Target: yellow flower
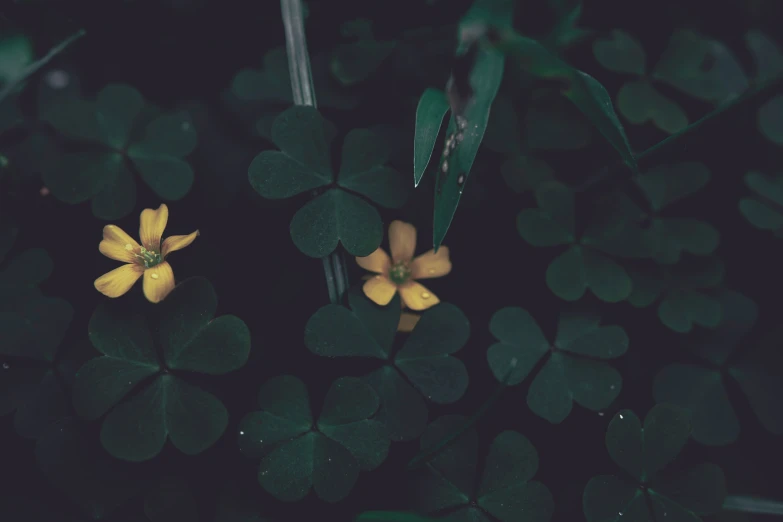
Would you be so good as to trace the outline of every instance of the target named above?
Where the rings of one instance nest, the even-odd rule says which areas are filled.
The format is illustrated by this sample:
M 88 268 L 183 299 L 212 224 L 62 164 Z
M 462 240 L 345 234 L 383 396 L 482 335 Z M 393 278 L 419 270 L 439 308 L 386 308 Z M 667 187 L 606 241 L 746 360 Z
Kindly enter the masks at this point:
M 99 245 L 99 251 L 108 258 L 128 263 L 111 271 L 96 279 L 94 285 L 99 292 L 111 298 L 115 298 L 126 294 L 143 274 L 143 293 L 150 302 L 157 303 L 163 300 L 175 286 L 174 274 L 170 265 L 165 259 L 170 253 L 184 248 L 191 244 L 199 234 L 198 230 L 188 235 L 177 235 L 168 237 L 161 245 L 161 238 L 168 220 L 168 207 L 162 203 L 157 210 L 145 209 L 140 214 L 140 245 L 120 228 L 114 225 L 106 225 L 103 230 L 103 239 Z
M 391 252 L 391 258 L 383 249 L 379 248 L 369 256 L 356 258 L 358 264 L 363 268 L 376 274 L 364 283 L 363 290 L 366 296 L 381 307 L 387 305 L 398 290 L 403 304 L 414 311 L 425 310 L 439 303 L 439 299 L 425 287 L 416 281 L 423 279 L 440 277 L 449 273 L 452 267 L 449 257 L 449 249 L 442 245 L 436 254 L 433 249 L 415 258 L 416 228 L 411 224 L 396 220 L 389 225 L 389 244 Z

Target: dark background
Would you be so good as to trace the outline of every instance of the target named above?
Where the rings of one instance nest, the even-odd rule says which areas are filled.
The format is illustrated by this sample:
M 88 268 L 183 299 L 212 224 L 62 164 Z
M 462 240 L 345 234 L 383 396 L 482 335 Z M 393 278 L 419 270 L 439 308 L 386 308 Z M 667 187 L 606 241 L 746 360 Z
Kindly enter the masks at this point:
M 307 381 L 316 406 L 334 377 L 363 374 L 374 366 L 342 360 L 330 361 L 311 355 L 303 345 L 302 332 L 308 317 L 328 300 L 321 262 L 301 255 L 290 241 L 288 222 L 298 206 L 295 201 L 271 204 L 260 200 L 246 184 L 230 205 L 213 205 L 201 181 L 205 166 L 195 163 L 196 183 L 188 197 L 169 205 L 171 213 L 166 235 L 202 231 L 194 245 L 170 258 L 178 281 L 201 274 L 212 282 L 220 299 L 218 314 L 235 313 L 250 326 L 253 344 L 249 364 L 231 376 L 202 383 L 223 400 L 232 415 L 224 438 L 200 456 L 188 457 L 168 446 L 159 458 L 136 467 L 144 476 L 182 475 L 196 492 L 203 520 L 211 520 L 215 493 L 231 480 L 262 514 L 281 520 L 345 520 L 366 509 L 408 509 L 411 477 L 404 464 L 417 452 L 417 442 L 392 444 L 390 456 L 378 470 L 362 474 L 350 496 L 338 505 L 323 504 L 312 494 L 300 503 L 282 504 L 263 492 L 256 480 L 257 462 L 243 460 L 236 446 L 237 422 L 254 408 L 258 388 L 269 377 L 289 372 Z M 33 38 L 38 55 L 80 27 L 88 34 L 53 63 L 78 74 L 85 93 L 93 93 L 109 82 L 129 82 L 153 103 L 170 109 L 189 99 L 207 103 L 214 128 L 250 158 L 271 143 L 249 135 L 220 105 L 220 95 L 240 68 L 260 65 L 265 51 L 284 43 L 279 4 L 273 0 L 256 2 L 204 0 L 182 8 L 173 2 L 131 1 L 77 2 L 4 2 L 0 6 L 0 21 L 25 29 Z M 557 251 L 529 247 L 515 231 L 515 216 L 532 198 L 511 193 L 499 175 L 499 158 L 489 153 L 480 159 L 445 242 L 451 249 L 453 273 L 428 285 L 442 300 L 456 303 L 472 321 L 472 339 L 458 355 L 468 366 L 471 380 L 466 396 L 452 407 L 430 407 L 431 419 L 443 413 L 471 414 L 491 395 L 497 385 L 486 364 L 486 350 L 493 340 L 487 329 L 491 315 L 504 305 L 528 308 L 550 336 L 565 305 L 545 287 L 544 270 Z M 607 324 L 623 324 L 631 340 L 629 353 L 614 364 L 624 376 L 623 390 L 614 408 L 599 415 L 576 406 L 564 423 L 555 426 L 529 412 L 525 400 L 529 380 L 507 392 L 477 427 L 484 449 L 502 429 L 517 429 L 539 449 L 540 467 L 537 478 L 549 487 L 556 501 L 555 520 L 581 520 L 581 492 L 590 476 L 617 471 L 606 452 L 603 439 L 607 423 L 617 409 L 632 408 L 641 418 L 652 405 L 652 377 L 666 363 L 690 360 L 684 350 L 690 336 L 674 334 L 660 325 L 653 309 L 636 310 L 624 303 L 607 307 L 587 297 L 579 305 L 600 310 Z M 718 255 L 727 263 L 726 285 L 753 298 L 761 307 L 758 336 L 779 325 L 780 268 L 783 255 L 780 243 L 746 223 L 736 210 L 744 173 L 753 168 L 774 172 L 783 155 L 764 142 L 754 128 L 757 102 L 731 113 L 665 151 L 659 160 L 703 160 L 714 175 L 707 189 L 677 206 L 677 215 L 704 217 L 722 232 Z M 67 298 L 77 311 L 64 343 L 83 342 L 90 314 L 104 298 L 93 287 L 94 279 L 115 266 L 96 251 L 103 223 L 92 216 L 88 204 L 69 206 L 38 194 L 38 185 L 2 199 L 2 213 L 12 216 L 21 228 L 15 251 L 34 246 L 46 247 L 54 261 L 54 273 L 43 287 L 45 294 Z M 752 27 L 777 37 L 783 17 L 774 2 L 642 1 L 605 0 L 587 3 L 580 25 L 603 33 L 621 27 L 641 40 L 651 65 L 676 27 L 693 27 L 726 43 L 753 70 L 742 36 Z M 471 2 L 442 0 L 429 7 L 421 0 L 310 1 L 306 28 L 310 52 L 329 50 L 344 40 L 338 26 L 350 18 L 369 17 L 378 39 L 395 39 L 404 29 L 454 25 Z M 730 494 L 780 497 L 780 441 L 763 430 L 745 403 L 737 402 L 742 428 L 738 443 L 722 448 L 707 448 L 691 442 L 684 453 L 683 462 L 713 460 L 727 473 Z M 344 132 L 357 127 L 386 123 L 412 142 L 412 108 L 424 87 L 444 87 L 448 70 L 430 82 L 412 81 L 387 64 L 370 79 L 350 89 L 361 94 L 361 104 L 351 111 L 323 111 Z M 33 443 L 15 436 L 11 416 L 0 419 L 0 471 L 2 507 L 42 501 L 78 518 L 78 509 L 46 482 L 33 461 Z M 382 213 L 386 223 L 399 217 L 419 227 L 419 254 L 429 247 L 433 185 L 429 182 L 420 185 L 403 211 Z M 554 153 L 552 160 L 566 179 L 585 179 L 616 157 L 600 146 L 588 154 Z M 553 19 L 544 2 L 525 1 L 517 6 L 516 26 L 527 35 L 541 36 Z M 592 59 L 589 41 L 569 51 L 571 64 L 592 74 L 614 94 L 622 78 L 605 71 Z M 116 224 L 135 236 L 140 209 L 160 204 L 141 182 L 136 211 Z M 665 137 L 650 126 L 628 127 L 630 142 L 640 151 Z M 680 96 L 679 100 L 693 121 L 711 108 Z M 394 160 L 405 176 L 411 170 L 410 156 L 401 155 Z M 347 257 L 352 283 L 359 284 L 362 271 Z M 137 498 L 117 512 L 140 512 Z M 141 285 L 135 285 L 130 298 L 141 299 Z M 513 84 L 502 89 L 513 97 Z

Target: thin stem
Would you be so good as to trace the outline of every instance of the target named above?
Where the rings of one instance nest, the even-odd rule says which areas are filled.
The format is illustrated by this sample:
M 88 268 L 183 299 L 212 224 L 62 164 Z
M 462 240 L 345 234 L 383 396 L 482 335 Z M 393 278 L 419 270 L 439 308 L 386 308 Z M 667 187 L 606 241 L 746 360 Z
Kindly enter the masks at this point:
M 420 467 L 432 459 L 446 447 L 457 439 L 468 430 L 473 427 L 500 398 L 507 387 L 513 373 L 516 368 L 518 361 L 514 357 L 511 362 L 510 367 L 503 379 L 494 392 L 470 418 L 457 430 L 444 438 L 432 447 L 421 452 L 414 457 L 409 463 L 407 467 L 410 470 Z
M 301 0 L 281 0 L 282 18 L 285 31 L 286 47 L 294 105 L 317 107 L 316 99 L 304 27 L 304 14 Z M 346 290 L 347 278 L 347 269 L 342 252 L 338 246 L 337 250 L 322 259 L 330 301 L 332 303 L 339 303 Z
M 723 509 L 729 511 L 736 511 L 748 513 L 783 516 L 783 501 L 779 501 L 743 496 L 727 496 L 723 505 Z
M 85 30 L 81 29 L 54 47 L 44 56 L 38 60 L 33 62 L 26 67 L 22 73 L 7 84 L 0 90 L 0 103 L 12 93 L 16 90 L 17 86 L 26 80 L 40 69 L 74 42 L 85 35 Z
M 708 122 L 735 108 L 743 105 L 761 94 L 773 89 L 783 87 L 783 75 L 757 83 L 740 96 L 728 102 L 723 104 L 677 133 L 673 134 L 635 156 L 638 161 L 648 160 L 684 136 L 695 132 Z M 629 170 L 622 160 L 601 168 L 596 175 L 588 179 L 576 188 L 576 192 L 583 192 L 621 173 L 626 174 Z

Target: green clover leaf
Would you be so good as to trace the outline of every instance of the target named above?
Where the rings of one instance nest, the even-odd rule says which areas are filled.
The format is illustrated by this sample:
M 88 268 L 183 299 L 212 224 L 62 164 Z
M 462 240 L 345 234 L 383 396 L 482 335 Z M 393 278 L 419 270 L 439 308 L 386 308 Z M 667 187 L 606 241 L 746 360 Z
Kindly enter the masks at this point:
M 230 314 L 213 319 L 217 306 L 217 297 L 210 283 L 204 278 L 192 278 L 178 285 L 159 307 L 161 315 L 159 328 L 160 350 L 155 349 L 151 333 L 141 316 L 123 309 L 121 303 L 107 303 L 98 307 L 91 318 L 89 327 L 90 339 L 103 356 L 88 361 L 77 373 L 73 388 L 73 404 L 80 417 L 92 420 L 105 416 L 101 429 L 101 442 L 108 452 L 120 459 L 137 462 L 152 459 L 161 452 L 168 438 L 177 449 L 188 455 L 198 454 L 213 445 L 222 435 L 227 425 L 228 413 L 220 399 L 180 378 L 181 372 L 192 372 L 210 375 L 222 375 L 242 367 L 247 359 L 250 347 L 250 334 L 244 322 Z
M 634 181 L 650 202 L 651 213 L 645 212 L 623 194 L 621 204 L 644 228 L 643 238 L 649 245 L 653 259 L 658 263 L 671 265 L 679 262 L 683 252 L 697 256 L 711 255 L 718 246 L 720 238 L 719 232 L 710 224 L 698 219 L 667 216 L 669 207 L 706 186 L 710 178 L 710 170 L 701 162 L 684 162 L 673 164 L 662 164 L 634 177 Z
M 428 411 L 423 397 L 437 404 L 449 404 L 461 399 L 469 383 L 467 370 L 461 361 L 451 356 L 465 345 L 470 334 L 470 325 L 464 314 L 453 304 L 441 303 L 425 312 L 413 331 L 399 350 L 394 351 L 393 346 L 401 311 L 399 294 L 386 307 L 379 307 L 353 289 L 347 298 L 351 309 L 338 305 L 326 305 L 315 312 L 305 327 L 305 343 L 309 350 L 318 355 L 330 357 L 359 357 L 379 359 L 384 365 L 364 377 L 380 396 L 381 405 L 376 419 L 383 423 L 389 437 L 393 440 L 410 440 L 420 435 L 426 426 Z
M 386 458 L 390 444 L 382 424 L 373 418 L 379 408 L 380 400 L 372 388 L 362 380 L 350 377 L 340 378 L 333 382 L 326 395 L 318 421 L 314 423 L 306 385 L 294 376 L 280 376 L 267 381 L 260 390 L 258 400 L 260 411 L 248 413 L 239 425 L 239 446 L 243 454 L 250 458 L 261 458 L 258 480 L 264 489 L 278 499 L 285 502 L 301 500 L 313 488 L 319 498 L 328 502 L 338 502 L 349 494 L 362 470 L 370 471 L 377 468 Z
M 614 29 L 610 38 L 596 40 L 593 45 L 593 55 L 602 66 L 610 71 L 626 75 L 631 75 L 636 78 L 625 82 L 620 88 L 617 95 L 617 109 L 631 124 L 640 125 L 650 121 L 661 130 L 669 134 L 677 133 L 688 125 L 688 118 L 685 112 L 677 103 L 660 93 L 647 75 L 646 53 L 639 42 L 625 31 Z
M 326 257 L 341 243 L 349 253 L 356 256 L 367 256 L 379 247 L 382 239 L 382 223 L 377 210 L 359 195 L 365 197 L 384 207 L 399 208 L 407 199 L 407 188 L 398 172 L 385 165 L 389 155 L 389 148 L 380 137 L 365 129 L 354 129 L 344 138 L 341 167 L 337 175 L 332 171 L 330 149 L 337 131 L 315 108 L 303 106 L 293 106 L 277 117 L 272 130 L 272 140 L 281 149 L 264 151 L 257 155 L 249 167 L 248 174 L 251 185 L 262 197 L 270 199 L 283 199 L 317 189 L 326 190 L 304 205 L 293 217 L 290 227 L 292 240 L 300 251 L 311 257 Z
M 754 80 L 758 82 L 772 79 L 783 74 L 783 52 L 774 40 L 761 31 L 754 29 L 750 29 L 745 36 L 745 42 L 747 47 L 753 56 L 755 65 L 755 75 Z
M 724 291 L 719 299 L 724 312 L 722 322 L 694 347 L 696 354 L 706 364 L 692 364 L 676 363 L 663 368 L 654 379 L 653 394 L 656 402 L 666 402 L 679 405 L 691 411 L 693 420 L 693 438 L 700 443 L 711 446 L 722 446 L 730 444 L 738 438 L 740 430 L 739 420 L 727 393 L 726 382 L 729 378 L 733 379 L 745 394 L 752 410 L 766 429 L 773 434 L 783 434 L 783 413 L 779 406 L 779 400 L 783 393 L 783 369 L 779 364 L 769 363 L 764 359 L 762 350 L 740 350 L 739 359 L 733 355 L 740 346 L 747 343 L 745 336 L 753 329 L 759 310 L 754 302 L 738 292 Z M 772 338 L 769 352 L 774 354 L 776 339 Z
M 628 409 L 617 413 L 610 423 L 606 435 L 606 446 L 612 460 L 626 472 L 628 476 L 601 475 L 594 477 L 587 483 L 583 495 L 583 510 L 588 522 L 596 522 L 632 520 L 642 522 L 652 522 L 658 520 L 670 520 L 674 522 L 687 522 L 700 521 L 702 516 L 719 512 L 726 496 L 726 485 L 723 471 L 716 465 L 709 463 L 701 464 L 673 474 L 660 474 L 661 470 L 673 462 L 687 442 L 691 429 L 688 411 L 670 405 L 657 405 L 646 415 L 643 426 L 638 417 Z
M 628 337 L 621 326 L 600 326 L 598 318 L 586 315 L 564 314 L 560 317 L 557 334 L 554 343 L 550 343 L 528 311 L 518 307 L 508 307 L 499 310 L 493 315 L 490 324 L 490 331 L 499 340 L 487 350 L 487 359 L 491 370 L 498 381 L 502 382 L 511 370 L 508 385 L 513 386 L 521 383 L 546 356 L 546 361 L 531 383 L 527 397 L 528 406 L 537 415 L 557 425 L 567 418 L 572 409 L 574 402 L 592 411 L 599 411 L 609 406 L 618 396 L 622 387 L 622 378 L 619 372 L 605 361 L 621 357 L 628 349 Z
M 143 484 L 141 477 L 130 465 L 112 458 L 85 436 L 84 431 L 78 420 L 73 417 L 66 417 L 48 426 L 35 443 L 35 458 L 38 466 L 50 483 L 67 494 L 68 498 L 85 512 L 90 520 L 104 519 L 107 515 L 116 510 L 137 494 Z
M 360 19 L 345 22 L 342 27 L 342 32 L 344 36 L 356 38 L 356 42 L 338 45 L 332 53 L 330 68 L 333 75 L 342 85 L 350 86 L 365 80 L 371 76 L 392 53 L 396 45 L 396 41 L 379 41 L 375 39 L 371 27 L 371 21 L 366 19 Z
M 15 411 L 14 426 L 17 433 L 26 438 L 37 438 L 53 422 L 68 415 L 68 401 L 57 377 L 67 378 L 72 373 L 73 353 L 69 350 L 59 354 L 60 346 L 74 314 L 73 307 L 64 299 L 43 296 L 38 287 L 52 272 L 52 261 L 44 249 L 29 249 L 12 258 L 0 274 L 0 389 L 0 415 L 7 415 Z M 0 262 L 10 249 L 16 237 L 16 229 L 3 227 L 0 231 Z
M 745 183 L 754 193 L 753 197 L 740 199 L 739 208 L 744 217 L 755 227 L 764 230 L 772 231 L 779 238 L 783 237 L 783 175 L 770 176 L 759 172 L 751 171 L 745 175 Z
M 667 47 L 652 72 L 653 78 L 676 88 L 692 97 L 715 104 L 720 104 L 738 96 L 749 87 L 748 77 L 738 60 L 727 46 L 720 42 L 688 30 L 675 30 L 671 36 Z
M 657 302 L 657 313 L 661 322 L 670 329 L 678 333 L 686 333 L 692 330 L 694 324 L 707 328 L 714 328 L 721 322 L 722 310 L 720 303 L 709 292 L 723 282 L 724 264 L 718 258 L 688 258 L 675 265 L 665 266 L 649 271 L 644 271 L 636 269 L 629 271 L 633 284 L 633 290 L 627 301 L 633 306 L 639 308 L 647 307 Z
M 577 301 L 589 288 L 600 300 L 608 302 L 618 302 L 627 298 L 632 292 L 631 280 L 625 269 L 611 257 L 641 258 L 649 256 L 649 248 L 638 228 L 622 216 L 618 216 L 614 219 L 594 219 L 583 233 L 577 235 L 573 191 L 558 182 L 542 184 L 536 192 L 538 207 L 525 209 L 517 216 L 517 228 L 521 236 L 531 245 L 539 247 L 568 246 L 567 250 L 552 261 L 546 272 L 547 285 L 554 294 L 567 301 Z
M 137 172 L 142 179 L 160 198 L 170 201 L 179 200 L 189 192 L 193 182 L 193 170 L 183 158 L 191 153 L 196 145 L 196 135 L 188 114 L 182 112 L 152 116 L 153 112 L 135 88 L 122 84 L 109 84 L 101 90 L 94 101 L 63 96 L 57 102 L 46 105 L 46 111 L 40 116 L 66 137 L 90 145 L 82 150 L 67 153 L 51 168 L 42 173 L 44 182 L 56 198 L 68 204 L 76 204 L 91 200 L 93 215 L 101 219 L 112 220 L 126 216 L 133 210 L 136 199 L 136 184 L 132 172 Z
M 488 522 L 492 520 L 511 522 L 523 519 L 530 522 L 546 522 L 550 520 L 554 510 L 554 502 L 548 487 L 533 479 L 538 469 L 538 453 L 530 441 L 520 433 L 513 431 L 503 431 L 494 438 L 482 466 L 480 481 L 476 482 L 478 467 L 478 438 L 474 430 L 469 430 L 447 446 L 426 464 L 427 475 L 422 478 L 417 488 L 423 511 L 437 517 L 442 521 L 465 521 Z M 428 426 L 421 439 L 421 449 L 426 450 L 462 426 L 465 419 L 456 415 L 447 415 L 438 418 Z M 447 511 L 448 515 L 438 516 L 439 512 Z

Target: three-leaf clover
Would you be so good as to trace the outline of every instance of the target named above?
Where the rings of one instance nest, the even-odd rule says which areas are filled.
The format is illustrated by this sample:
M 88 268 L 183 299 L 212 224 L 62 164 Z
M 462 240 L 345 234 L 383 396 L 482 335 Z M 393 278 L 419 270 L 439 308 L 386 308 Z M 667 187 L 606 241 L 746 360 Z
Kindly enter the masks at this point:
M 503 431 L 495 437 L 481 466 L 480 482 L 476 480 L 479 467 L 478 456 L 478 438 L 474 430 L 469 430 L 447 445 L 426 464 L 427 475 L 417 485 L 422 510 L 446 522 L 472 521 L 485 522 L 496 520 L 503 522 L 515 522 L 521 520 L 528 522 L 546 522 L 550 520 L 554 510 L 554 503 L 550 492 L 545 485 L 533 479 L 538 468 L 538 453 L 530 441 L 523 435 L 514 431 Z M 447 415 L 438 418 L 428 426 L 421 440 L 422 451 L 433 446 L 462 426 L 466 419 L 456 415 Z
M 513 386 L 522 382 L 544 357 L 549 357 L 531 384 L 527 396 L 528 407 L 536 414 L 552 423 L 560 423 L 570 414 L 574 402 L 595 412 L 608 407 L 621 392 L 622 380 L 621 374 L 605 361 L 622 356 L 628 349 L 628 337 L 621 326 L 600 326 L 600 320 L 592 316 L 566 313 L 560 316 L 555 343 L 550 343 L 528 311 L 518 307 L 506 307 L 494 313 L 490 322 L 490 331 L 499 340 L 487 350 L 487 359 L 491 370 L 498 381 L 503 382 L 510 370 L 507 384 Z
M 594 218 L 580 235 L 577 229 L 573 191 L 559 182 L 545 183 L 536 190 L 537 208 L 524 209 L 517 217 L 517 228 L 522 237 L 530 244 L 537 247 L 568 246 L 567 250 L 554 259 L 549 265 L 546 272 L 546 284 L 556 296 L 568 301 L 575 301 L 581 298 L 588 288 L 600 299 L 607 302 L 618 302 L 627 298 L 632 290 L 631 280 L 625 269 L 610 257 L 642 258 L 649 256 L 649 246 L 632 222 L 619 215 L 611 219 Z
M 45 171 L 43 177 L 45 184 L 56 198 L 66 203 L 75 204 L 90 200 L 93 213 L 98 218 L 107 220 L 123 218 L 133 210 L 136 200 L 136 183 L 132 172 L 137 172 L 145 183 L 162 199 L 172 201 L 181 199 L 190 191 L 194 176 L 191 167 L 183 158 L 192 152 L 196 145 L 196 134 L 187 114 L 183 112 L 160 115 L 146 104 L 140 93 L 132 87 L 122 84 L 109 84 L 100 91 L 94 101 L 75 97 L 61 97 L 58 102 L 47 105 L 47 111 L 40 116 L 62 134 L 84 144 L 83 148 L 65 154 L 52 168 Z
M 643 238 L 650 244 L 651 257 L 660 264 L 673 264 L 678 262 L 683 252 L 699 256 L 712 255 L 719 243 L 719 232 L 710 224 L 698 219 L 690 218 L 668 217 L 666 211 L 670 206 L 702 189 L 710 180 L 710 172 L 704 164 L 699 162 L 685 162 L 674 164 L 662 164 L 636 176 L 634 180 L 649 200 L 652 213 L 648 214 L 637 207 L 632 213 L 643 222 L 644 230 Z
M 390 444 L 382 424 L 373 418 L 379 408 L 380 400 L 374 390 L 360 378 L 344 377 L 334 381 L 326 394 L 318 420 L 314 421 L 306 385 L 296 377 L 285 375 L 268 380 L 259 391 L 258 400 L 260 411 L 252 412 L 245 416 L 239 426 L 239 449 L 249 458 L 261 458 L 258 480 L 264 489 L 281 501 L 289 502 L 303 499 L 312 487 L 319 498 L 328 502 L 338 502 L 349 494 L 362 470 L 368 471 L 377 468 L 386 458 Z
M 667 468 L 679 454 L 689 438 L 691 428 L 688 411 L 669 405 L 657 405 L 650 410 L 643 423 L 631 410 L 623 410 L 616 414 L 610 423 L 606 435 L 606 446 L 612 460 L 626 472 L 627 476 L 603 475 L 593 477 L 586 485 L 583 496 L 583 510 L 588 522 L 619 522 L 627 519 L 636 522 L 651 522 L 665 520 L 675 522 L 701 521 L 700 516 L 713 514 L 721 510 L 726 493 L 725 476 L 718 465 L 706 463 L 673 473 Z
M 688 123 L 687 115 L 680 105 L 658 91 L 653 82 L 656 76 L 655 71 L 648 77 L 646 54 L 640 43 L 625 31 L 614 29 L 611 34 L 611 38 L 596 40 L 593 45 L 593 53 L 597 61 L 604 67 L 613 72 L 635 76 L 634 80 L 627 81 L 620 88 L 617 95 L 617 109 L 631 123 L 639 125 L 651 120 L 662 131 L 672 134 L 686 127 Z
M 305 329 L 305 343 L 309 350 L 318 355 L 332 357 L 359 357 L 379 359 L 383 365 L 365 377 L 380 396 L 381 406 L 376 419 L 382 423 L 391 440 L 409 440 L 419 436 L 426 426 L 428 411 L 422 396 L 437 404 L 450 404 L 461 398 L 467 388 L 469 380 L 465 364 L 451 356 L 465 345 L 470 334 L 470 327 L 467 317 L 455 306 L 448 303 L 441 303 L 425 312 L 401 348 L 394 350 L 394 341 L 401 313 L 400 298 L 397 294 L 386 307 L 379 307 L 359 293 L 351 290 L 348 297 L 350 308 L 332 304 L 320 308 L 309 320 Z
M 114 459 L 88 438 L 81 423 L 75 417 L 66 417 L 47 427 L 35 443 L 35 458 L 38 466 L 50 483 L 65 493 L 71 501 L 80 507 L 88 516 L 89 520 L 103 519 L 111 512 L 116 510 L 136 494 L 143 484 L 142 479 L 132 465 Z
M 739 203 L 740 212 L 754 227 L 773 232 L 776 237 L 783 238 L 783 173 L 773 176 L 753 171 L 745 175 L 745 184 L 754 192 L 753 197 L 741 199 Z
M 713 446 L 729 445 L 738 438 L 740 431 L 739 419 L 727 393 L 726 383 L 730 379 L 736 382 L 744 393 L 753 411 L 763 426 L 771 433 L 783 435 L 783 411 L 780 407 L 780 399 L 783 395 L 783 369 L 779 364 L 769 363 L 764 357 L 764 353 L 775 353 L 779 340 L 771 337 L 769 345 L 761 345 L 766 351 L 757 349 L 745 349 L 747 335 L 756 323 L 758 307 L 752 300 L 737 292 L 725 290 L 720 297 L 723 312 L 723 319 L 718 327 L 711 331 L 699 343 L 691 345 L 702 364 L 682 363 L 671 364 L 662 369 L 655 378 L 653 392 L 655 400 L 679 405 L 691 411 L 693 422 L 692 438 L 703 444 Z
M 660 320 L 665 326 L 678 333 L 686 333 L 691 331 L 694 324 L 707 328 L 714 328 L 721 322 L 722 308 L 719 301 L 713 296 L 711 291 L 723 282 L 725 269 L 723 264 L 718 258 L 696 258 L 690 257 L 675 265 L 662 266 L 646 271 L 635 269 L 629 271 L 633 284 L 633 290 L 627 300 L 633 307 L 644 308 L 657 302 L 657 313 Z
M 389 155 L 389 149 L 380 137 L 365 129 L 354 129 L 344 139 L 339 173 L 335 174 L 331 161 L 331 147 L 337 131 L 315 108 L 307 106 L 293 106 L 277 117 L 272 128 L 272 141 L 282 150 L 262 151 L 249 166 L 249 180 L 254 189 L 262 196 L 269 199 L 283 199 L 322 188 L 321 193 L 302 207 L 294 216 L 290 225 L 291 236 L 298 249 L 310 257 L 326 257 L 341 243 L 352 256 L 367 256 L 380 246 L 382 238 L 382 222 L 377 209 L 359 195 L 368 198 L 384 208 L 400 208 L 407 199 L 407 187 L 399 173 L 385 165 Z
M 210 375 L 226 374 L 243 366 L 249 356 L 250 336 L 247 326 L 236 316 L 226 315 L 213 319 L 217 306 L 217 297 L 210 283 L 204 278 L 193 278 L 180 283 L 156 309 L 161 313 L 158 331 L 161 348 L 156 351 L 151 332 L 141 315 L 124 309 L 123 303 L 113 302 L 100 305 L 93 314 L 89 326 L 89 336 L 95 348 L 104 355 L 89 361 L 77 372 L 73 388 L 73 404 L 79 416 L 92 420 L 105 416 L 100 433 L 101 442 L 108 452 L 121 460 L 142 461 L 155 457 L 163 448 L 168 438 L 177 449 L 188 455 L 198 454 L 211 446 L 220 438 L 227 426 L 229 412 L 218 398 L 181 378 L 179 372 L 192 372 Z
M 57 376 L 67 377 L 72 373 L 72 361 L 57 351 L 74 315 L 73 307 L 64 299 L 42 295 L 38 287 L 52 272 L 52 261 L 44 249 L 35 248 L 24 251 L 13 258 L 0 273 L 0 417 L 15 412 L 14 425 L 17 433 L 26 438 L 37 438 L 48 425 L 67 414 L 68 402 Z M 0 262 L 10 249 L 16 237 L 16 229 L 4 227 L 0 231 Z

